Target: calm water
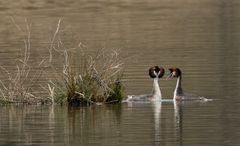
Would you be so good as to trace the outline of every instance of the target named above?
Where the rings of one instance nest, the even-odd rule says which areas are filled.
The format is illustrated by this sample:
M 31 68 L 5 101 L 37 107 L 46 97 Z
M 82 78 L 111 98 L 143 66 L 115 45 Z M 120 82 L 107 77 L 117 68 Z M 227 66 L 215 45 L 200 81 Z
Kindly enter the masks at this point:
M 32 34 L 32 60 L 36 59 L 47 54 L 47 47 L 53 34 L 59 18 L 63 20 L 62 28 L 65 32 L 61 36 L 67 47 L 81 42 L 94 50 L 101 48 L 114 48 L 121 49 L 123 56 L 127 56 L 125 74 L 126 94 L 143 94 L 151 92 L 152 83 L 147 74 L 148 68 L 153 65 L 162 65 L 167 71 L 168 67 L 177 66 L 183 70 L 183 87 L 187 92 L 216 99 L 215 101 L 207 103 L 189 103 L 177 104 L 172 102 L 159 104 L 143 103 L 128 104 L 69 109 L 65 107 L 57 106 L 0 106 L 0 145 L 115 145 L 144 146 L 151 145 L 180 145 L 184 146 L 203 145 L 219 146 L 224 145 L 240 145 L 240 127 L 240 58 L 240 0 L 181 0 L 177 1 L 165 0 L 121 0 L 117 1 L 105 0 L 78 1 L 72 0 L 46 0 L 38 1 L 24 0 L 17 2 L 13 0 L 0 1 L 0 65 L 10 69 L 14 69 L 15 60 L 20 54 L 20 50 L 23 46 L 22 40 L 23 36 L 13 24 L 12 17 L 19 26 L 25 28 L 25 18 L 32 24 L 31 30 Z M 171 99 L 176 81 L 167 81 L 163 79 L 160 83 L 164 98 Z M 4 73 L 0 77 L 5 78 Z

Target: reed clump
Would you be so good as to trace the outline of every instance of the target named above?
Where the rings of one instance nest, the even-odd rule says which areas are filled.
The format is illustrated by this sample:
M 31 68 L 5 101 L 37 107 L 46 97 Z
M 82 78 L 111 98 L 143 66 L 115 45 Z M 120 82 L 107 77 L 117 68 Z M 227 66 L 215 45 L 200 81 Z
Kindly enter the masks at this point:
M 123 64 L 120 60 L 118 52 L 113 50 L 109 51 L 103 49 L 99 50 L 96 54 L 87 53 L 83 48 L 79 47 L 80 52 L 77 56 L 75 51 L 65 50 L 63 54 L 64 58 L 64 61 L 61 75 L 62 79 L 49 82 L 49 90 L 54 91 L 51 95 L 55 102 L 62 103 L 66 102 L 71 106 L 84 106 L 93 104 L 112 103 L 120 103 L 124 95 L 123 94 L 123 90 L 124 90 L 122 82 L 123 72 Z
M 91 50 L 81 43 L 73 47 L 74 46 L 68 47 L 61 38 L 61 30 L 60 28 L 61 20 L 59 20 L 55 31 L 50 41 L 50 45 L 47 50 L 50 54 L 43 59 L 34 57 L 35 61 L 30 61 L 31 55 L 31 35 L 30 26 L 27 22 L 26 32 L 21 31 L 24 30 L 14 22 L 16 26 L 24 35 L 24 48 L 22 52 L 22 56 L 16 62 L 16 70 L 12 72 L 8 71 L 5 67 L 0 66 L 1 71 L 8 77 L 0 81 L 0 103 L 17 103 L 40 104 L 50 103 L 51 104 L 58 103 L 62 104 L 66 103 L 71 106 L 83 106 L 95 104 L 112 103 L 120 103 L 124 95 L 123 93 L 124 89 L 122 81 L 123 75 L 123 61 L 120 59 L 118 50 L 100 49 L 97 51 Z M 38 94 L 43 92 L 36 88 L 36 86 L 41 87 L 42 91 L 44 89 L 46 94 Z M 40 61 L 37 65 L 32 63 L 40 59 Z M 38 80 L 41 80 L 41 85 L 39 84 Z M 60 63 L 62 66 L 58 67 Z

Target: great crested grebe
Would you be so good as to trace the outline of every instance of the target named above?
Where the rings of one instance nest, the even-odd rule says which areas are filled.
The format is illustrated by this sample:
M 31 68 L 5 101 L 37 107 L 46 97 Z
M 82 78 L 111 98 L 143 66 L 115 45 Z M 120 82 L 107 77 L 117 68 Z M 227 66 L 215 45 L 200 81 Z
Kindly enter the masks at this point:
M 202 97 L 198 96 L 188 95 L 184 94 L 181 84 L 182 80 L 182 73 L 180 69 L 178 68 L 169 68 L 170 74 L 167 78 L 167 79 L 172 78 L 177 78 L 177 81 L 176 86 L 174 91 L 174 95 L 173 99 L 176 100 L 198 100 L 205 101 L 209 100 L 209 99 Z
M 160 77 L 161 78 L 162 78 L 165 72 L 164 68 L 162 68 L 164 67 L 154 66 L 149 69 L 149 75 L 152 79 L 153 77 L 153 90 L 152 94 L 148 95 L 129 95 L 126 101 L 160 101 L 162 98 L 162 96 L 158 81 Z

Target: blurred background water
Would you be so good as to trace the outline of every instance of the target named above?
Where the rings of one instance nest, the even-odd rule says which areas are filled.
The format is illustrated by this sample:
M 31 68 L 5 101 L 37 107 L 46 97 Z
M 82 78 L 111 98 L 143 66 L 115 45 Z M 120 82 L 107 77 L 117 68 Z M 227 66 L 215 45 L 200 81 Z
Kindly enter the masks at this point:
M 182 0 L 178 1 L 166 0 L 121 0 L 117 1 L 107 0 L 65 0 L 61 1 L 53 0 L 44 0 L 40 1 L 28 0 L 14 1 L 0 1 L 0 65 L 10 70 L 15 68 L 15 59 L 20 56 L 20 51 L 24 46 L 22 38 L 23 36 L 15 26 L 12 20 L 23 29 L 26 25 L 25 19 L 31 24 L 32 61 L 48 54 L 47 50 L 58 21 L 61 17 L 64 31 L 62 38 L 68 47 L 81 42 L 96 51 L 101 48 L 120 49 L 122 55 L 127 57 L 125 64 L 125 76 L 126 94 L 143 94 L 150 93 L 152 89 L 152 82 L 147 73 L 149 66 L 160 65 L 167 69 L 173 66 L 181 68 L 183 73 L 183 87 L 187 92 L 216 99 L 215 101 L 207 103 L 185 103 L 177 106 L 173 103 L 153 104 L 127 104 L 70 109 L 59 106 L 50 107 L 46 106 L 0 106 L 0 145 L 132 145 L 182 145 L 186 146 L 199 145 L 238 145 L 240 133 L 239 121 L 240 90 L 240 50 L 239 46 L 240 42 L 240 0 Z M 176 82 L 162 79 L 160 84 L 164 98 L 171 99 Z M 7 77 L 2 73 L 1 78 Z

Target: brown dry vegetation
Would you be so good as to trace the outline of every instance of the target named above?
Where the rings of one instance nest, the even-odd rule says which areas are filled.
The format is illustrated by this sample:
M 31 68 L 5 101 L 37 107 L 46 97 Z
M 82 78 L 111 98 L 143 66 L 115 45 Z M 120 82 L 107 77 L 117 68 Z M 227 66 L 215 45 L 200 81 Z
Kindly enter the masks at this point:
M 16 72 L 11 72 L 2 66 L 1 65 L 2 72 L 7 76 L 7 80 L 0 81 L 0 101 L 3 103 L 26 103 L 30 104 L 55 103 L 67 103 L 72 106 L 79 105 L 88 105 L 100 103 L 117 103 L 121 101 L 123 96 L 123 86 L 122 82 L 123 70 L 123 63 L 120 59 L 118 51 L 114 50 L 107 51 L 106 49 L 100 49 L 95 53 L 90 53 L 87 47 L 81 43 L 77 44 L 76 47 L 66 48 L 63 43 L 59 34 L 60 32 L 61 20 L 59 20 L 55 31 L 51 40 L 50 46 L 48 48 L 49 56 L 34 65 L 29 63 L 31 48 L 31 35 L 30 26 L 27 22 L 27 30 L 26 28 L 24 43 L 25 45 L 22 57 L 16 63 Z M 40 85 L 43 90 L 47 91 L 48 95 L 46 96 L 35 94 L 37 93 L 32 87 L 36 84 L 38 80 L 43 78 L 47 74 L 46 68 L 55 74 L 54 78 L 48 79 Z M 61 69 L 56 69 L 54 61 L 62 65 Z M 61 56 L 63 63 L 55 56 Z M 16 26 L 22 31 L 22 30 L 17 24 Z

